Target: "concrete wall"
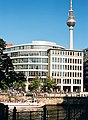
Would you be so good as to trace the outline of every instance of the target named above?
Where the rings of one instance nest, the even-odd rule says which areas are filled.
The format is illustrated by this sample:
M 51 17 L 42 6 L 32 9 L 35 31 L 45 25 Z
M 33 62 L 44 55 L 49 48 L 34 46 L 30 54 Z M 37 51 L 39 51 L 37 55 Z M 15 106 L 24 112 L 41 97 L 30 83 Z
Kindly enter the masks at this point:
M 50 98 L 51 97 L 47 97 L 43 98 L 41 97 L 36 99 L 38 99 L 38 101 L 43 102 L 47 105 L 56 105 L 57 103 L 61 103 L 65 100 L 62 98 L 55 97 L 57 98 L 54 97 Z

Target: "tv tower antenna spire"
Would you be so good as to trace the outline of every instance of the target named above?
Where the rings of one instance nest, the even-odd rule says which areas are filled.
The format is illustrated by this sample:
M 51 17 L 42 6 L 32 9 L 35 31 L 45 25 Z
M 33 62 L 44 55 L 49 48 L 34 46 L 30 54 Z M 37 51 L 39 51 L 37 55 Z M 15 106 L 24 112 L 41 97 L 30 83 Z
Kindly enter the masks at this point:
M 70 10 L 72 10 L 72 0 L 70 0 Z
M 75 20 L 73 11 L 72 6 L 72 0 L 70 0 L 70 5 L 69 16 L 68 14 L 69 17 L 67 21 L 67 25 L 69 26 L 70 36 L 70 49 L 73 49 L 73 27 L 75 26 L 76 22 Z

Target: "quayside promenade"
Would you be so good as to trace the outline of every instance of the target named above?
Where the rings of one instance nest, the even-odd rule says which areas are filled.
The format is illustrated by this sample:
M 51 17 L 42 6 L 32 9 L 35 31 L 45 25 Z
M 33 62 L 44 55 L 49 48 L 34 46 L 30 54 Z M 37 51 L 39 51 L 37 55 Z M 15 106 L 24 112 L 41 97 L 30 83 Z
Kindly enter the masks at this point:
M 84 92 L 80 93 L 75 93 L 61 94 L 47 94 L 49 93 L 40 94 L 36 96 L 35 97 L 36 97 L 39 102 L 43 102 L 47 105 L 55 105 L 59 104 L 66 103 L 67 99 L 68 100 L 72 101 L 70 102 L 75 101 L 81 101 L 87 97 L 88 95 L 88 93 L 87 92 Z M 14 96 L 15 95 L 10 95 L 5 93 L 1 93 L 0 96 L 0 102 L 23 102 L 27 101 L 27 100 L 32 98 L 33 97 L 35 96 L 33 96 L 20 95 L 16 95 Z
M 7 105 L 6 106 L 2 104 L 0 104 L 0 109 L 1 111 L 0 116 L 0 120 L 41 120 L 39 119 L 44 120 L 88 120 L 88 119 L 86 119 L 88 115 L 87 113 L 88 113 L 87 109 L 88 105 L 88 98 L 86 93 L 83 93 L 79 94 L 49 94 L 36 96 L 39 101 L 42 101 L 46 103 L 47 104 L 40 109 L 42 110 L 38 110 L 36 109 L 31 111 L 31 110 L 24 111 L 26 110 L 22 109 L 21 110 L 20 112 L 16 107 L 14 107 L 11 112 Z M 30 98 L 28 97 L 30 96 L 10 96 L 7 94 L 0 94 L 0 100 L 12 102 L 24 101 Z M 50 105 L 55 105 L 56 107 L 56 109 L 48 109 L 47 105 L 52 106 Z M 81 95 L 83 96 L 80 96 Z
M 80 101 L 80 97 L 67 97 L 67 103 L 63 104 L 58 104 L 55 108 L 57 109 L 52 109 L 52 106 L 51 109 L 48 109 L 48 108 L 45 104 L 40 110 L 36 109 L 30 110 L 30 109 L 25 110 L 22 108 L 19 110 L 15 107 L 11 110 L 8 108 L 9 107 L 2 104 L 0 104 L 0 120 L 88 120 L 87 117 L 88 119 L 88 97 L 82 97 L 81 100 L 83 101 Z M 73 103 L 71 102 L 72 98 L 74 102 Z

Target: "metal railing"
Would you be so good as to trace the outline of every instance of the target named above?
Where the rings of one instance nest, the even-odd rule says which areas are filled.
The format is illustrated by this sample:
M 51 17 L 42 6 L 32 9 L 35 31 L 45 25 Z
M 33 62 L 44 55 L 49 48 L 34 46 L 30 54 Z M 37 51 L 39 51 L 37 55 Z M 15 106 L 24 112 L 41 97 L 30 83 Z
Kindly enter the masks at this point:
M 59 109 L 55 110 L 47 110 L 45 105 L 44 108 L 42 110 L 36 111 L 25 111 L 17 112 L 15 107 L 13 110 L 12 118 L 11 116 L 9 117 L 13 119 L 11 120 L 77 120 L 81 115 L 83 111 L 82 107 L 81 109 L 76 107 L 74 108 L 69 107 L 64 110 L 63 109 L 57 110 Z M 12 119 L 7 119 L 10 120 Z
M 47 109 L 46 105 L 45 107 L 44 105 L 43 109 L 34 111 L 26 110 L 28 111 L 17 111 L 16 107 L 13 107 L 15 108 L 11 111 L 7 108 L 9 107 L 1 104 L 0 111 L 0 120 L 82 120 L 81 118 L 83 118 L 83 120 L 87 120 L 86 119 L 86 115 L 88 118 L 88 105 L 87 103 L 84 105 L 77 105 L 79 104 L 75 105 L 71 106 L 72 105 L 68 106 L 70 105 L 66 106 L 64 106 L 64 110 L 62 106 L 59 110 L 59 108 L 60 106 L 57 107 L 57 109 Z

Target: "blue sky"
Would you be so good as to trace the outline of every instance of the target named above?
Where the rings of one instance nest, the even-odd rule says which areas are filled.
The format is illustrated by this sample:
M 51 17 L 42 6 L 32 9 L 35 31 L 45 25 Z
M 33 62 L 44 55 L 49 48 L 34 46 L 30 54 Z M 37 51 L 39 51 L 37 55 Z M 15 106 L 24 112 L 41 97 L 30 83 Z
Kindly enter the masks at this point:
M 69 48 L 69 29 L 67 25 L 66 24 L 66 20 L 68 19 L 69 1 L 71 0 L 0 0 L 0 38 L 2 38 L 7 42 L 5 43 L 21 44 L 30 43 L 35 40 L 49 41 L 54 42 L 67 48 Z M 73 0 L 73 8 L 76 21 L 76 25 L 74 28 L 74 49 L 81 49 L 88 48 L 88 4 L 88 0 Z

